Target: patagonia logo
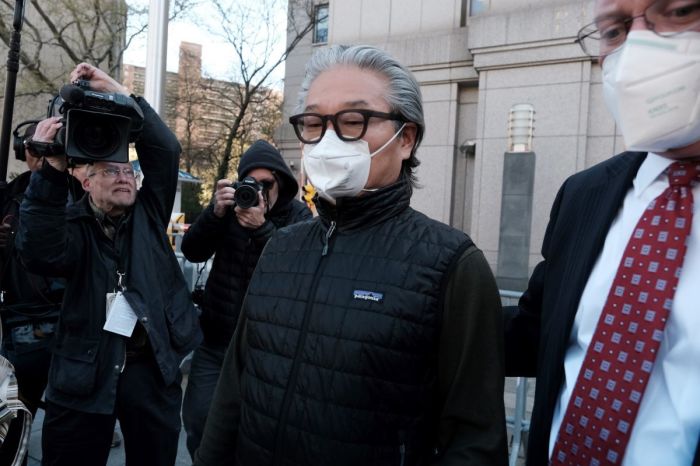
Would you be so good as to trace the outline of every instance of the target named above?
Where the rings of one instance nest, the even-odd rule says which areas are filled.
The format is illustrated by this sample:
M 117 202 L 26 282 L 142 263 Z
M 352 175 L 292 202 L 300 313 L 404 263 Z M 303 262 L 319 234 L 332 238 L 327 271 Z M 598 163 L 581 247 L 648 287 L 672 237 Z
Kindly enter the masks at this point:
M 355 299 L 368 301 L 379 302 L 383 301 L 383 293 L 361 290 L 354 290 L 353 294 L 353 298 Z

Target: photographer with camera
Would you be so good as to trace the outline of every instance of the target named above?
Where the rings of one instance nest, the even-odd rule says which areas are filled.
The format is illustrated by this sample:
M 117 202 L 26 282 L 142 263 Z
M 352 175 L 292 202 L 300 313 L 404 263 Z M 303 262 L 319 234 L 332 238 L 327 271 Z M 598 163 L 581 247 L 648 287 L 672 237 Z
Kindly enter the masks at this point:
M 63 294 L 64 284 L 57 278 L 34 274 L 26 270 L 14 246 L 14 238 L 18 227 L 20 206 L 32 173 L 40 169 L 44 160 L 24 144 L 34 134 L 37 124 L 36 119 L 19 123 L 13 133 L 14 140 L 13 147 L 16 159 L 26 163 L 28 170 L 15 177 L 2 192 L 0 200 L 0 314 L 2 320 L 2 353 L 14 366 L 19 398 L 34 417 L 41 403 L 41 398 L 46 387 L 50 360 L 49 346 L 53 337 Z M 0 465 L 10 464 L 21 447 L 24 419 L 20 417 L 13 420 L 0 452 Z M 82 192 L 77 179 L 70 179 L 69 187 L 76 195 Z
M 242 155 L 238 169 L 238 182 L 234 184 L 228 179 L 218 180 L 213 201 L 186 233 L 182 243 L 182 252 L 190 262 L 204 262 L 215 254 L 213 264 L 205 289 L 200 320 L 205 341 L 194 352 L 183 404 L 183 419 L 187 437 L 187 446 L 192 457 L 199 445 L 216 384 L 223 364 L 224 354 L 233 334 L 248 284 L 265 244 L 277 229 L 312 217 L 310 210 L 300 201 L 295 198 L 298 192 L 298 183 L 275 147 L 260 139 Z
M 130 97 L 124 88 L 100 69 L 83 62 L 71 74 L 71 81 L 88 80 L 91 93 L 135 101 L 144 119 L 128 123 L 127 128 L 143 127 L 136 140 L 136 150 L 146 179 L 137 193 L 134 172 L 128 161 L 112 151 L 100 152 L 91 149 L 128 147 L 127 132 L 101 132 L 110 125 L 111 111 L 81 99 L 61 106 L 65 121 L 50 117 L 40 122 L 30 144 L 47 149 L 46 163 L 32 175 L 20 211 L 20 223 L 16 245 L 28 269 L 65 277 L 66 289 L 54 341 L 46 398 L 46 413 L 42 433 L 43 465 L 106 464 L 115 423 L 118 418 L 124 438 L 127 465 L 174 465 L 180 426 L 181 388 L 180 362 L 201 340 L 195 309 L 166 233 L 176 191 L 180 147 L 174 135 L 143 98 Z M 59 153 L 56 141 L 62 141 L 68 157 L 89 160 L 83 187 L 88 195 L 67 207 L 67 156 Z M 99 113 L 99 118 L 80 118 L 76 109 Z M 101 134 L 101 139 L 88 137 Z

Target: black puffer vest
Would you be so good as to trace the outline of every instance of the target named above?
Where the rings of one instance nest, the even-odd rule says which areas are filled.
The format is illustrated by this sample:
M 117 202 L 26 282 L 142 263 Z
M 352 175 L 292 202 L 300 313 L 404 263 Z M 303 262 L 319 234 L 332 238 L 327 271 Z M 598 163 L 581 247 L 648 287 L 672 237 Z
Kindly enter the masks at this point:
M 281 230 L 275 241 L 270 242 L 256 269 L 245 304 L 248 344 L 242 379 L 241 420 L 236 452 L 238 465 L 406 465 L 428 464 L 437 411 L 432 405 L 443 293 L 448 269 L 471 243 L 466 235 L 409 208 L 411 186 L 402 182 L 359 198 L 339 200 L 337 208 L 321 202 L 319 206 L 320 219 Z

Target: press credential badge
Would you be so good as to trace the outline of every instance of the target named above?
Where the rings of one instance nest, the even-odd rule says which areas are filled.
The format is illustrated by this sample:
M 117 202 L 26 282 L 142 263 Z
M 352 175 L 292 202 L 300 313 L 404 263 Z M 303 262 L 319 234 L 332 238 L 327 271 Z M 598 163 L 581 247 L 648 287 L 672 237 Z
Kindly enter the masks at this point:
M 123 274 L 119 273 L 119 290 L 111 293 L 107 293 L 106 298 L 106 321 L 103 329 L 127 337 L 131 337 L 138 319 L 135 313 L 127 301 L 122 291 L 122 286 Z
M 103 329 L 129 338 L 132 334 L 137 321 L 137 317 L 121 291 L 114 293 L 107 293 L 106 299 L 107 303 L 106 310 L 107 310 L 106 321 Z

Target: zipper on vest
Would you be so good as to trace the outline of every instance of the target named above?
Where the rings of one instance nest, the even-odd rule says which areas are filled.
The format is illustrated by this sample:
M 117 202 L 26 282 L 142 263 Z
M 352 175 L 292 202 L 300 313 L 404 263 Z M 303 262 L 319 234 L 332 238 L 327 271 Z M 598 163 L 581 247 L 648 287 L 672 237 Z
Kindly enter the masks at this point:
M 283 444 L 284 432 L 287 423 L 292 397 L 294 393 L 299 370 L 301 354 L 307 337 L 309 324 L 313 306 L 312 303 L 317 291 L 320 279 L 323 274 L 324 263 L 323 259 L 326 249 L 328 240 L 335 229 L 335 222 L 331 222 L 331 225 L 326 235 L 326 247 L 324 247 L 324 252 L 315 269 L 313 282 L 310 288 L 309 298 L 306 305 L 292 364 L 288 381 L 282 403 L 275 434 L 275 444 L 273 452 L 273 465 L 279 465 L 283 462 L 281 457 Z
M 328 252 L 329 243 L 331 237 L 335 231 L 336 226 L 336 222 L 335 221 L 331 221 L 330 225 L 326 233 L 325 237 L 323 250 L 322 252 L 322 256 L 326 256 Z

